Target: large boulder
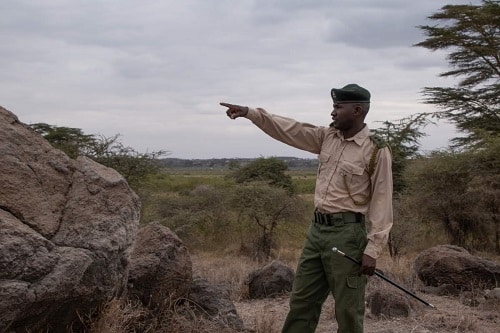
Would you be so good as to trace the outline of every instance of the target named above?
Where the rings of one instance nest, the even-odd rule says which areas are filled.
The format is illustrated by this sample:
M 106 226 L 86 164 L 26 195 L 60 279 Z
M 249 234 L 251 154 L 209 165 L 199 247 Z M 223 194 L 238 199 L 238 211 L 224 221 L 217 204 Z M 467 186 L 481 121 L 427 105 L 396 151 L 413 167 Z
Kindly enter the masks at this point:
M 79 317 L 85 317 L 100 303 L 123 292 L 126 285 L 128 269 L 128 256 L 136 235 L 140 214 L 140 202 L 123 177 L 115 171 L 83 157 L 73 160 L 52 146 L 28 126 L 20 122 L 14 114 L 0 107 L 0 223 L 0 327 L 9 329 L 3 332 L 47 331 L 54 332 L 66 332 L 70 324 L 77 331 Z
M 278 260 L 273 260 L 272 262 L 250 273 L 248 278 L 249 296 L 250 299 L 266 298 L 281 295 L 292 290 L 293 281 L 295 274 L 293 270 L 282 262 Z
M 154 309 L 186 296 L 191 286 L 192 278 L 192 263 L 187 249 L 182 242 L 169 228 L 157 223 L 150 223 L 140 228 L 130 258 L 130 269 L 128 283 L 128 297 L 132 299 L 138 299 L 146 306 Z
M 490 260 L 472 255 L 466 250 L 458 246 L 446 245 L 439 245 L 422 252 L 416 259 L 414 263 L 414 269 L 418 277 L 425 285 L 435 287 L 443 285 L 450 285 L 458 290 L 487 289 L 495 288 L 500 280 L 500 265 Z

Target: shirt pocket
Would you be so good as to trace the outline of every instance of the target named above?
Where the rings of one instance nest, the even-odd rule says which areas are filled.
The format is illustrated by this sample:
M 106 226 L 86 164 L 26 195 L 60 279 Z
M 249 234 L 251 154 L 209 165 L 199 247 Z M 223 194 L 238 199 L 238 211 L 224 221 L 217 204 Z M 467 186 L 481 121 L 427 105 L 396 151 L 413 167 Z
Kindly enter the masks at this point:
M 348 186 L 348 191 L 353 194 L 362 194 L 368 189 L 369 183 L 369 179 L 367 175 L 365 175 L 365 169 L 357 165 L 347 161 L 339 161 L 339 174 L 340 176 L 338 180 L 341 184 L 338 184 L 342 187 Z
M 333 173 L 335 169 L 336 163 L 332 155 L 325 153 L 321 153 L 318 157 L 319 162 L 317 176 L 317 183 L 322 184 L 327 184 Z

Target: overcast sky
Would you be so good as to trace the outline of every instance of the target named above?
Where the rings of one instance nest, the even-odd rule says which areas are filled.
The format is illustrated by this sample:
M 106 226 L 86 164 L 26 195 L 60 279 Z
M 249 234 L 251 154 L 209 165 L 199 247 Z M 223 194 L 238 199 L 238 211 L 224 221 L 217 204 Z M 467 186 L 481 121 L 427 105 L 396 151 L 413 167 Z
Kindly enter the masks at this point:
M 123 143 L 141 152 L 167 150 L 173 158 L 198 158 L 293 156 L 315 158 L 313 154 L 289 147 L 268 137 L 246 119 L 229 120 L 219 105 L 221 101 L 264 108 L 270 112 L 319 125 L 329 125 L 332 105 L 329 89 L 356 82 L 372 92 L 372 106 L 366 122 L 373 129 L 385 120 L 395 121 L 419 112 L 433 111 L 433 107 L 422 104 L 422 88 L 426 86 L 452 86 L 453 82 L 437 76 L 448 68 L 445 54 L 411 46 L 425 38 L 416 26 L 433 23 L 425 19 L 446 4 L 479 3 L 468 0 L 129 0 L 0 0 L 0 105 L 16 114 L 24 124 L 43 122 L 53 125 L 80 128 L 87 134 L 110 136 L 120 134 Z M 446 147 L 448 139 L 455 135 L 450 124 L 427 129 L 429 136 L 422 141 L 424 150 Z

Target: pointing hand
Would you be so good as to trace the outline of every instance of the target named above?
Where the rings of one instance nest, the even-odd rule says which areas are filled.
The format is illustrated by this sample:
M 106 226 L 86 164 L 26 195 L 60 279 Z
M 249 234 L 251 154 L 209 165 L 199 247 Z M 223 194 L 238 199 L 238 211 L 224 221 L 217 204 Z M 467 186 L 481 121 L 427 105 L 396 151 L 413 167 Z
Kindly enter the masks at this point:
M 239 117 L 243 117 L 247 115 L 248 111 L 248 107 L 247 106 L 243 106 L 226 103 L 220 103 L 220 105 L 229 108 L 226 112 L 227 116 L 232 119 L 235 119 Z

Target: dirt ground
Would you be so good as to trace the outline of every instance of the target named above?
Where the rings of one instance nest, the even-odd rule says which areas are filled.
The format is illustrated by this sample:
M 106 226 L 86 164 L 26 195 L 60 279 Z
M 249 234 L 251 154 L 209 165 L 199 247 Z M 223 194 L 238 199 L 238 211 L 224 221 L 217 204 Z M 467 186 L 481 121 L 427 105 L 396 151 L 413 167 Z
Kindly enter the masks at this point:
M 365 319 L 365 333 L 451 333 L 466 332 L 489 333 L 500 333 L 500 308 L 497 303 L 492 304 L 484 303 L 477 307 L 472 307 L 462 304 L 459 297 L 444 296 L 422 295 L 426 301 L 434 305 L 436 309 L 423 305 L 418 307 L 410 317 L 400 318 L 378 318 L 373 316 L 367 311 Z M 235 303 L 238 313 L 244 322 L 246 328 L 258 333 L 276 333 L 280 331 L 288 310 L 288 295 L 270 299 L 244 301 Z M 324 304 L 322 314 L 317 328 L 316 333 L 335 333 L 337 328 L 333 312 L 333 299 L 329 298 Z

